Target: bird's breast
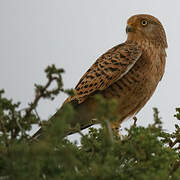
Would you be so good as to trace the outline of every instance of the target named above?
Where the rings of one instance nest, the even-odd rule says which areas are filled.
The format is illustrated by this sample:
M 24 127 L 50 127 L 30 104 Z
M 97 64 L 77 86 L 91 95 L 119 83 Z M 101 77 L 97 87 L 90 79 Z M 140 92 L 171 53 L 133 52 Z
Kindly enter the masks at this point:
M 116 82 L 109 87 L 104 91 L 103 92 L 104 97 L 111 98 L 115 98 L 118 102 L 118 110 L 122 116 L 122 120 L 125 116 L 130 116 L 134 114 L 140 110 L 146 103 L 152 95 L 156 88 L 164 72 L 165 62 L 165 57 L 161 59 L 158 55 L 148 56 L 147 54 L 143 54 L 136 63 L 129 71 L 129 72 Z

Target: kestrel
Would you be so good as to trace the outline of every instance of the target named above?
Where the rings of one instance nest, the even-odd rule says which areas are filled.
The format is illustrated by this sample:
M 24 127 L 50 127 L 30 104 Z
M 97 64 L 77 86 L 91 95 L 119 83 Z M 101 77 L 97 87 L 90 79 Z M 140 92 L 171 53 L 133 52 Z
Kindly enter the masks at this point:
M 118 123 L 112 124 L 112 128 L 119 128 L 120 124 L 126 119 L 136 115 L 148 101 L 154 92 L 164 73 L 166 58 L 166 53 L 167 43 L 165 31 L 160 21 L 156 18 L 150 15 L 142 14 L 132 16 L 128 19 L 126 28 L 127 38 L 125 42 L 114 47 L 99 57 L 96 61 L 82 77 L 75 88 L 75 95 L 69 97 L 63 104 L 71 103 L 77 113 L 70 123 L 74 127 L 78 122 L 82 129 L 87 127 L 93 124 L 91 120 L 96 118 L 97 101 L 94 97 L 95 95 L 100 94 L 106 99 L 114 98 L 118 101 L 117 110 L 120 118 Z M 61 107 L 51 119 L 61 119 L 58 115 L 61 110 Z M 34 135 L 37 136 L 40 131 Z

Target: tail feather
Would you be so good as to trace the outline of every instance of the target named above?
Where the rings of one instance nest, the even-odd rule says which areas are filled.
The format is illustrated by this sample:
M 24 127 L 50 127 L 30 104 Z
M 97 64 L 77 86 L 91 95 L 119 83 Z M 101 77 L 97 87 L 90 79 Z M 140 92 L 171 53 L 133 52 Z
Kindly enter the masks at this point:
M 75 111 L 75 115 L 74 116 L 68 123 L 70 124 L 71 128 L 65 132 L 65 133 L 64 137 L 68 135 L 70 135 L 76 133 L 77 131 L 78 130 L 74 128 L 78 123 L 80 126 L 80 130 L 82 130 L 91 126 L 96 123 L 94 122 L 96 121 L 91 120 L 95 118 L 95 113 L 94 113 L 96 108 L 96 104 L 95 103 L 94 98 L 88 98 L 87 100 L 80 104 L 79 105 L 77 100 L 72 100 L 74 101 L 69 102 L 73 107 Z M 53 123 L 54 120 L 58 120 L 59 121 L 61 120 L 60 113 L 64 106 L 64 103 L 63 105 L 48 121 Z M 31 138 L 31 140 L 37 140 L 42 138 L 44 133 L 42 128 L 40 128 Z

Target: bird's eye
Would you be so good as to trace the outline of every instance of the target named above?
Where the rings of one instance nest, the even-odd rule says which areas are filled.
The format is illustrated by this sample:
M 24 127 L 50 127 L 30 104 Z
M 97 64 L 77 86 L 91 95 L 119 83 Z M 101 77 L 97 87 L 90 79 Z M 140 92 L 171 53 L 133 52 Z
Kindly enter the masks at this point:
M 147 26 L 148 23 L 147 20 L 142 20 L 141 22 L 142 26 Z

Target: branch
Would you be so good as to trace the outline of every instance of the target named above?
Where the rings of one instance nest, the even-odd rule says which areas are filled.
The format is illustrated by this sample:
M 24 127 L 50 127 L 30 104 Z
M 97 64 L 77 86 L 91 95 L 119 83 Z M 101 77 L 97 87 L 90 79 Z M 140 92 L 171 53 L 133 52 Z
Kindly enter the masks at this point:
M 5 145 L 8 149 L 9 145 L 8 139 L 7 135 L 6 128 L 5 129 L 1 116 L 0 118 L 0 127 L 2 131 L 5 144 Z
M 176 139 L 173 143 L 172 140 L 169 144 L 170 147 L 172 148 L 180 141 Z
M 48 81 L 45 86 L 44 86 L 40 92 L 39 91 L 36 93 L 34 101 L 31 103 L 29 108 L 27 110 L 26 108 L 26 113 L 24 117 L 25 118 L 27 118 L 31 113 L 33 109 L 34 111 L 34 109 L 37 105 L 39 101 L 43 96 L 44 98 L 44 95 L 45 91 L 46 91 L 53 81 L 57 79 L 57 77 L 52 78 L 51 76 Z

